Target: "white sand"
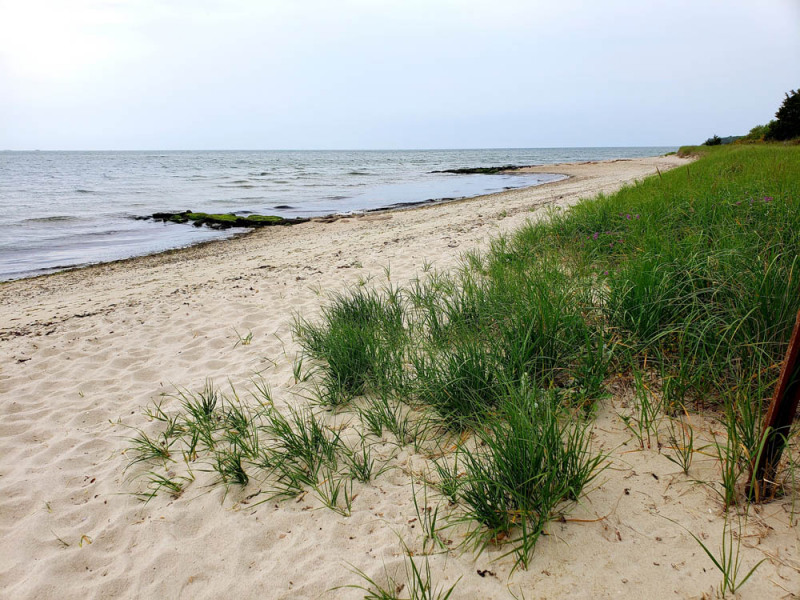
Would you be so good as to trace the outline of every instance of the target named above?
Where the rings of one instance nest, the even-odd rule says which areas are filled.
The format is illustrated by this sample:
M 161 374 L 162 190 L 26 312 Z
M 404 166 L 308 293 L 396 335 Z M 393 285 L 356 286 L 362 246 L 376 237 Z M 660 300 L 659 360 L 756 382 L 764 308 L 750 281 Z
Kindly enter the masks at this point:
M 208 378 L 223 386 L 230 379 L 242 392 L 255 372 L 271 383 L 277 404 L 300 404 L 291 371 L 296 349 L 290 331 L 293 310 L 314 317 L 327 293 L 368 278 L 404 283 L 420 273 L 426 260 L 441 270 L 455 266 L 462 251 L 486 247 L 490 238 L 543 214 L 544 206 L 566 206 L 598 192 L 610 192 L 645 175 L 685 164 L 676 156 L 541 168 L 572 176 L 558 183 L 427 208 L 264 230 L 226 242 L 1 285 L 0 299 L 0 598 L 360 598 L 364 594 L 352 589 L 328 590 L 361 581 L 348 570 L 348 564 L 383 582 L 383 568 L 403 571 L 402 539 L 417 553 L 422 547 L 408 476 L 425 464 L 406 449 L 391 461 L 395 468 L 368 485 L 357 485 L 352 517 L 343 517 L 321 506 L 315 497 L 252 506 L 244 501 L 245 493 L 205 485 L 213 478 L 205 472 L 175 501 L 164 493 L 145 505 L 131 493 L 142 489 L 144 481 L 123 473 L 130 430 L 117 422 L 157 432 L 140 409 L 178 386 L 198 390 Z M 504 549 L 489 549 L 479 556 L 466 549 L 429 557 L 436 582 L 448 586 L 460 578 L 454 598 L 532 598 L 686 598 L 711 594 L 721 579 L 697 543 L 668 517 L 678 521 L 717 550 L 724 521 L 718 496 L 692 479 L 716 479 L 716 465 L 711 458 L 698 454 L 688 478 L 655 450 L 639 451 L 615 414 L 625 411 L 625 388 L 603 406 L 593 428 L 594 447 L 610 453 L 609 465 L 566 523 L 553 523 L 538 545 L 530 569 L 511 574 L 512 558 L 500 558 Z M 742 598 L 779 598 L 800 592 L 800 545 L 790 498 L 754 509 L 743 534 L 743 573 L 762 558 L 768 558 L 742 590 Z M 697 416 L 694 422 L 700 436 L 721 428 Z M 238 344 L 236 331 L 253 333 L 251 345 Z M 458 542 L 458 529 L 443 533 Z

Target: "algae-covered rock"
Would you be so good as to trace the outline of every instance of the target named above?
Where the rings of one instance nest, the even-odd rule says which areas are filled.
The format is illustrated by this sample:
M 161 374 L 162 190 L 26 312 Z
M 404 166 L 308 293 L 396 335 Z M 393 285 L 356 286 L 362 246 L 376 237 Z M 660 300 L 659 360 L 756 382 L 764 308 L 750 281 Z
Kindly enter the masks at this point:
M 254 223 L 259 223 L 263 225 L 271 225 L 280 224 L 286 220 L 278 216 L 268 215 L 250 215 L 245 219 L 249 222 Z M 296 218 L 294 221 L 295 222 L 299 221 Z
M 437 171 L 433 171 L 430 173 L 470 174 L 496 174 L 503 173 L 507 171 L 512 171 L 525 167 L 517 165 L 504 165 L 506 166 L 482 167 L 458 168 Z
M 195 227 L 206 226 L 218 229 L 225 229 L 233 227 L 246 228 L 253 228 L 276 225 L 291 225 L 305 222 L 309 219 L 296 218 L 291 219 L 270 215 L 252 215 L 242 216 L 231 213 L 221 214 L 213 214 L 186 210 L 186 211 L 174 213 L 166 212 L 155 213 L 150 217 L 156 221 L 180 223 L 192 223 Z

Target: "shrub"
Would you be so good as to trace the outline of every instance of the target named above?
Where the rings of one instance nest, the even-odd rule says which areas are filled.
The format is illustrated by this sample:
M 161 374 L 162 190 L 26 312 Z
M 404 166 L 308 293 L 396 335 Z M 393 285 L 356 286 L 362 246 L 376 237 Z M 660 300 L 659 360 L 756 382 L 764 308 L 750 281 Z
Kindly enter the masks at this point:
M 785 96 L 783 103 L 776 113 L 776 120 L 772 121 L 766 134 L 765 139 L 770 140 L 783 141 L 792 139 L 800 136 L 800 90 L 791 90 Z
M 750 130 L 747 135 L 738 140 L 738 143 L 747 143 L 758 142 L 763 141 L 770 128 L 771 124 L 775 121 L 771 121 L 769 124 L 763 125 L 757 125 Z

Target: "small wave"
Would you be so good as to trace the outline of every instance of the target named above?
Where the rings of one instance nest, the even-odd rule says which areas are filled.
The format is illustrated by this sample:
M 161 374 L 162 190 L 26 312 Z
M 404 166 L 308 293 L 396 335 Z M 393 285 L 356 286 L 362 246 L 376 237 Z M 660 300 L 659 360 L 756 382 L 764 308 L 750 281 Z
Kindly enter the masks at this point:
M 354 170 L 355 171 L 350 171 L 346 174 L 348 175 L 359 176 L 365 176 L 372 175 L 372 173 L 366 171 L 362 171 Z
M 98 192 L 94 190 L 90 190 L 81 188 L 78 188 L 74 190 L 76 193 L 93 194 L 99 193 Z
M 296 208 L 290 205 L 277 205 L 273 207 L 274 209 L 289 210 L 294 210 L 292 209 Z
M 331 195 L 333 196 L 328 196 L 324 199 L 333 200 L 341 200 L 349 198 L 347 197 L 349 196 L 337 195 Z

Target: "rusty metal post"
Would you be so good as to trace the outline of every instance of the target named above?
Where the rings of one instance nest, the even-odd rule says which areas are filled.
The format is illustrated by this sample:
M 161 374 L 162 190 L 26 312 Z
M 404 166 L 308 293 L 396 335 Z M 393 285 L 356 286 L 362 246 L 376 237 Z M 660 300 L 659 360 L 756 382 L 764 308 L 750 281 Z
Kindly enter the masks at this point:
M 780 375 L 764 424 L 763 435 L 766 436 L 761 453 L 751 472 L 750 485 L 748 491 L 749 498 L 757 503 L 772 498 L 776 481 L 777 469 L 800 399 L 800 317 L 799 311 L 796 320 Z

